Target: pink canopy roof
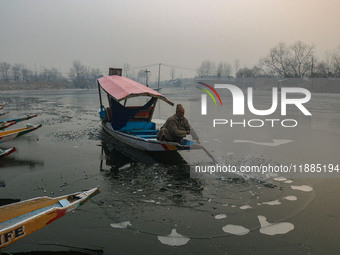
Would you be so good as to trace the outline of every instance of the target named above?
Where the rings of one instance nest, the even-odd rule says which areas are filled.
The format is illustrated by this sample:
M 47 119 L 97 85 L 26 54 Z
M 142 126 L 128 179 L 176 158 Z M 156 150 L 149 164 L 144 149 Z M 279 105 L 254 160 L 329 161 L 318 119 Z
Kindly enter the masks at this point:
M 113 75 L 109 76 L 105 76 L 98 79 L 98 82 L 105 91 L 106 92 L 119 101 L 124 100 L 131 97 L 142 96 L 148 96 L 161 99 L 171 105 L 174 105 L 174 103 L 159 93 L 137 82 L 122 76 Z

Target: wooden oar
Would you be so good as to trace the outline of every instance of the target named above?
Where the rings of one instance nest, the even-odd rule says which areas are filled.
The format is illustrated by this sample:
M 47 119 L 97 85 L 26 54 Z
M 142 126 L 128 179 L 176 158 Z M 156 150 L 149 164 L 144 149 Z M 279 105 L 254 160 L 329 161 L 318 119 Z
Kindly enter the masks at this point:
M 196 140 L 199 145 L 206 153 L 213 161 L 216 165 L 218 162 L 212 154 L 200 143 L 199 138 L 194 128 L 190 125 L 191 134 L 194 140 Z
M 208 150 L 198 141 L 197 140 L 198 143 L 201 147 L 213 161 L 216 165 L 218 162 Z

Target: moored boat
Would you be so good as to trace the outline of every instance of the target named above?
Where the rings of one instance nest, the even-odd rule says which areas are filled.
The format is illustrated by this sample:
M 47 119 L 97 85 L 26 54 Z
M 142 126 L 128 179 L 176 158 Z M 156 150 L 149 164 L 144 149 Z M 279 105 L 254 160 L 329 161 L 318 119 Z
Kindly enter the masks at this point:
M 5 102 L 1 102 L 0 105 L 0 110 L 2 110 L 6 104 Z
M 15 122 L 10 122 L 6 123 L 8 122 L 2 122 L 4 123 L 0 123 L 0 130 L 2 130 L 11 126 L 17 123 Z
M 41 127 L 41 124 L 33 126 L 34 125 L 28 125 L 24 128 L 11 130 L 5 131 L 0 131 L 0 143 L 2 143 L 15 138 L 23 135 L 33 131 Z
M 58 219 L 67 213 L 72 211 L 83 204 L 95 195 L 99 193 L 100 189 L 99 186 L 90 190 L 71 194 L 55 198 L 45 197 L 40 197 L 24 201 L 2 206 L 0 208 L 0 248 L 5 247 L 23 238 Z
M 35 115 L 29 115 L 22 117 L 7 119 L 0 120 L 0 130 L 2 125 L 10 125 L 8 124 L 12 125 L 22 121 L 31 119 L 32 118 L 37 117 L 37 114 L 33 114 Z
M 182 139 L 179 143 L 175 142 L 161 141 L 157 140 L 157 135 L 159 131 L 152 120 L 153 113 L 158 99 L 173 106 L 173 102 L 161 94 L 137 82 L 120 75 L 109 75 L 98 79 L 98 85 L 100 104 L 100 116 L 102 120 L 103 129 L 112 136 L 124 143 L 135 148 L 146 151 L 174 151 L 183 150 L 200 149 L 203 147 L 195 141 L 186 139 Z M 144 104 L 139 106 L 127 106 L 128 99 L 138 97 L 146 97 L 148 101 Z M 101 90 L 104 90 L 107 95 L 109 107 L 104 107 L 101 95 Z M 117 73 L 121 74 L 121 69 L 117 69 Z
M 7 149 L 1 149 L 0 147 L 0 158 L 7 156 L 13 152 L 16 151 L 16 148 L 14 147 Z

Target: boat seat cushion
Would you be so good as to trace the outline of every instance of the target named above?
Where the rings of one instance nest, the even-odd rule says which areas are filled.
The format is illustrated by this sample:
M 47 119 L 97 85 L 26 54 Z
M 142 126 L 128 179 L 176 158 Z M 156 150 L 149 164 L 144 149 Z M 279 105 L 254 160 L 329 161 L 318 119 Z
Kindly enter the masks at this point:
M 134 133 L 134 132 L 145 131 L 151 131 L 155 132 L 155 124 L 154 122 L 142 121 L 129 121 L 124 127 L 119 130 L 122 131 L 128 131 Z
M 137 136 L 142 138 L 149 139 L 157 138 L 157 135 L 141 135 L 137 134 Z
M 70 203 L 67 199 L 63 199 L 59 201 L 59 204 L 62 206 L 60 207 L 64 207 L 70 205 Z

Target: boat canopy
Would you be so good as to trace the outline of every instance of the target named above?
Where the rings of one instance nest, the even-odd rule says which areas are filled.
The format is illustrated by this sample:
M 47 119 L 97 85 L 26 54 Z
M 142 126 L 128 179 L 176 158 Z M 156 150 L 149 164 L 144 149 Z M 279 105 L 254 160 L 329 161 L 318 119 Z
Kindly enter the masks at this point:
M 174 103 L 159 93 L 137 82 L 122 76 L 114 75 L 109 76 L 105 76 L 98 79 L 98 83 L 103 89 L 107 93 L 113 97 L 118 101 L 121 101 L 132 97 L 143 96 L 149 96 L 155 98 L 160 99 L 173 106 Z

